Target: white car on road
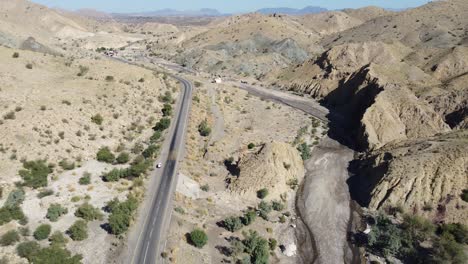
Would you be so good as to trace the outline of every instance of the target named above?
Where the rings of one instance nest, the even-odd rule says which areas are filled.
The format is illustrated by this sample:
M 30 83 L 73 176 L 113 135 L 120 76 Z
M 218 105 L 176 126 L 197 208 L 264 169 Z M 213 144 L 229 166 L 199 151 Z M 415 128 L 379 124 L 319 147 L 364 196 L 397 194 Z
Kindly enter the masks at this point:
M 156 167 L 159 168 L 163 167 L 162 166 L 162 163 L 158 163 Z

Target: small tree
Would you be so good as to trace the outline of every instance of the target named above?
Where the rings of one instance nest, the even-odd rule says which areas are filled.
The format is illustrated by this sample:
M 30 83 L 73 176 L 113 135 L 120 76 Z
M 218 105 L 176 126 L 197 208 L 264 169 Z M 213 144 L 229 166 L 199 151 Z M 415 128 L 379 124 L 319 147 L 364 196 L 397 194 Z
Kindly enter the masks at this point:
M 47 239 L 51 232 L 51 226 L 48 224 L 43 224 L 39 226 L 38 226 L 34 232 L 33 235 L 36 240 L 42 240 Z
M 267 196 L 269 192 L 268 189 L 264 188 L 257 191 L 257 196 L 259 199 L 263 199 Z
M 98 161 L 109 163 L 113 163 L 115 159 L 115 155 L 112 153 L 108 147 L 103 147 L 97 152 L 97 156 L 96 156 Z
M 204 248 L 202 247 L 207 244 L 208 238 L 207 234 L 202 230 L 198 229 L 194 229 L 189 235 L 190 240 L 191 244 L 198 248 Z
M 77 220 L 67 231 L 72 240 L 76 241 L 80 241 L 84 240 L 88 237 L 88 233 L 87 225 L 86 221 L 82 220 Z
M 163 131 L 170 127 L 170 119 L 165 117 L 166 118 L 163 118 L 157 123 L 156 124 L 153 128 L 153 130 L 162 132 Z
M 222 223 L 223 227 L 227 230 L 233 232 L 234 232 L 241 229 L 243 226 L 243 224 L 240 218 L 238 217 L 227 217 Z
M 46 216 L 50 221 L 54 222 L 58 221 L 59 217 L 68 213 L 68 209 L 63 207 L 59 204 L 54 203 L 49 206 Z
M 96 208 L 91 205 L 87 203 L 84 204 L 83 203 L 80 207 L 79 206 L 75 212 L 75 216 L 82 218 L 88 221 L 101 220 L 103 219 L 103 215 L 100 211 L 100 209 Z
M 18 242 L 20 239 L 19 233 L 15 230 L 11 230 L 7 232 L 0 238 L 0 245 L 3 246 L 9 246 L 14 244 Z

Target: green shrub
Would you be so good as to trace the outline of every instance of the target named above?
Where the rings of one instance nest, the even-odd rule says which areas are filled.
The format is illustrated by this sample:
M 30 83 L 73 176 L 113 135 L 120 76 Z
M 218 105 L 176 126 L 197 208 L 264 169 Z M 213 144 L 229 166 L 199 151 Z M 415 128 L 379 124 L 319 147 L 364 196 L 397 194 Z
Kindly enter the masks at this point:
M 0 238 L 0 245 L 3 246 L 8 246 L 13 245 L 19 241 L 20 239 L 20 237 L 18 231 L 14 230 L 11 230 L 7 232 Z
M 18 256 L 25 258 L 31 263 L 33 258 L 37 253 L 41 249 L 39 244 L 35 241 L 30 241 L 26 242 L 23 242 L 18 245 L 16 249 Z
M 109 82 L 114 81 L 114 77 L 112 76 L 107 76 L 106 75 L 105 80 Z
M 92 122 L 98 125 L 102 125 L 103 121 L 104 121 L 103 117 L 99 114 L 97 114 L 93 116 L 92 115 L 91 120 Z
M 0 208 L 0 225 L 2 225 L 8 223 L 13 220 L 20 220 L 25 219 L 24 213 L 23 212 L 19 206 L 2 206 L 4 207 Z
M 256 212 L 254 211 L 249 211 L 244 214 L 244 215 L 241 219 L 243 224 L 246 226 L 247 226 L 254 222 L 257 216 Z
M 151 137 L 150 138 L 150 142 L 153 143 L 157 142 L 161 137 L 161 135 L 162 135 L 160 131 L 155 131 Z
M 31 263 L 38 264 L 80 264 L 82 259 L 82 255 L 74 255 L 72 256 L 70 251 L 61 247 L 55 246 L 49 246 L 51 247 L 44 248 L 37 251 L 32 257 Z
M 149 158 L 154 158 L 160 147 L 157 145 L 152 144 L 148 146 L 142 153 L 143 156 L 148 159 Z
M 80 72 L 79 70 L 79 73 L 76 75 L 80 77 L 86 75 L 86 74 L 89 70 L 89 67 L 81 65 L 79 67 Z
M 195 87 L 201 87 L 202 85 L 202 83 L 198 81 L 195 81 L 194 83 Z
M 72 240 L 76 241 L 80 241 L 84 240 L 88 237 L 88 233 L 87 222 L 83 220 L 77 220 L 67 231 L 67 232 Z
M 130 159 L 130 157 L 128 153 L 126 152 L 121 152 L 117 157 L 116 161 L 117 161 L 118 164 L 126 164 Z
M 108 147 L 101 147 L 98 152 L 96 157 L 98 161 L 109 163 L 113 163 L 115 159 L 115 155 L 112 153 Z
M 261 264 L 265 264 L 269 263 L 269 244 L 267 240 L 258 235 L 256 231 L 249 230 L 249 232 L 244 234 L 245 239 L 241 242 L 245 245 L 245 253 L 249 254 L 250 259 L 251 263 Z
M 169 118 L 165 117 L 158 122 L 156 124 L 153 128 L 153 130 L 162 132 L 168 128 L 169 128 L 171 120 Z
M 91 183 L 91 174 L 87 172 L 85 172 L 81 178 L 79 180 L 79 184 L 82 185 L 87 185 Z
M 60 218 L 60 216 L 64 215 L 68 213 L 68 209 L 63 207 L 59 204 L 54 203 L 49 206 L 46 216 L 50 221 L 55 222 Z
M 463 201 L 468 202 L 468 189 L 464 189 L 462 192 L 461 197 Z
M 210 188 L 208 184 L 204 184 L 206 185 L 203 185 L 199 188 L 203 191 L 208 192 Z
M 12 56 L 12 58 L 19 58 L 19 53 L 18 52 L 14 52 Z
M 206 137 L 210 135 L 211 133 L 211 129 L 208 125 L 208 123 L 206 119 L 199 124 L 198 129 L 199 132 L 201 136 Z
M 240 217 L 229 217 L 224 220 L 223 219 L 222 225 L 225 229 L 231 232 L 234 232 L 239 230 L 244 226 L 242 222 Z
M 26 64 L 26 66 L 27 69 L 32 69 L 33 67 L 34 66 L 30 63 Z
M 265 196 L 267 196 L 269 192 L 268 189 L 264 188 L 257 191 L 257 196 L 259 199 L 263 199 L 267 197 Z
M 181 207 L 178 207 L 174 208 L 174 210 L 175 211 L 180 214 L 185 214 L 185 210 Z
M 172 95 L 170 91 L 166 91 L 164 95 L 159 96 L 159 100 L 164 103 L 173 103 L 174 101 L 172 97 Z
M 108 207 L 111 213 L 109 217 L 109 224 L 110 230 L 112 234 L 119 235 L 125 233 L 128 229 L 130 225 L 131 220 L 138 206 L 138 201 L 134 197 L 130 197 L 124 202 L 114 201 L 109 205 L 108 203 Z
M 192 245 L 198 248 L 204 248 L 202 247 L 207 244 L 208 238 L 207 234 L 202 230 L 198 229 L 195 229 L 189 234 L 190 242 Z
M 34 232 L 33 235 L 36 240 L 42 240 L 47 239 L 51 232 L 51 226 L 48 224 L 42 224 L 38 226 Z
M 255 145 L 254 143 L 249 143 L 247 147 L 249 148 L 247 149 L 252 149 L 256 146 Z
M 6 201 L 4 204 L 4 206 L 18 206 L 22 204 L 25 198 L 25 193 L 23 189 L 19 188 L 16 189 L 10 192 Z
M 75 216 L 82 218 L 88 221 L 98 220 L 102 220 L 103 219 L 103 215 L 100 210 L 101 209 L 96 208 L 91 205 L 87 203 L 84 203 L 76 209 L 75 214 Z
M 438 229 L 438 231 L 439 235 L 444 236 L 451 236 L 457 243 L 464 244 L 468 244 L 468 228 L 465 226 L 459 223 L 451 223 L 449 224 L 442 224 Z
M 300 153 L 303 160 L 307 160 L 311 158 L 311 154 L 310 147 L 306 144 L 308 143 L 301 143 L 297 148 Z
M 56 246 L 63 247 L 68 243 L 68 239 L 64 236 L 62 232 L 58 231 L 55 231 L 49 238 L 50 244 L 51 242 L 51 246 Z
M 42 198 L 53 195 L 54 193 L 54 191 L 50 189 L 47 189 L 40 191 L 37 196 L 37 197 L 41 199 Z
M 282 202 L 274 200 L 273 202 L 272 200 L 272 206 L 273 210 L 277 211 L 281 211 L 284 210 L 285 206 Z
M 127 170 L 125 169 L 119 169 L 115 168 L 108 172 L 102 175 L 103 180 L 107 182 L 114 182 L 118 181 L 122 178 L 124 178 L 127 174 Z
M 277 240 L 273 238 L 270 238 L 269 241 L 269 247 L 271 251 L 274 251 L 276 249 L 277 245 Z
M 295 190 L 297 188 L 298 184 L 298 179 L 296 178 L 292 179 L 291 179 L 287 181 L 287 185 L 292 189 Z
M 264 201 L 261 201 L 259 204 L 258 208 L 260 217 L 264 219 L 264 220 L 268 220 L 268 215 L 272 210 L 272 205 Z
M 48 176 L 53 170 L 46 164 L 44 160 L 37 160 L 35 161 L 27 161 L 23 162 L 23 169 L 19 171 L 19 175 L 23 178 L 24 184 L 26 186 L 34 188 L 34 189 L 47 186 L 48 182 Z
M 172 113 L 172 107 L 171 105 L 166 103 L 166 105 L 165 103 L 162 109 L 163 116 L 170 116 Z
M 6 120 L 12 120 L 16 119 L 16 115 L 14 111 L 10 111 L 12 112 L 9 112 L 2 117 Z
M 71 170 L 75 169 L 75 163 L 73 162 L 69 162 L 69 161 L 65 159 L 61 161 L 60 160 L 59 165 L 60 167 L 65 170 Z

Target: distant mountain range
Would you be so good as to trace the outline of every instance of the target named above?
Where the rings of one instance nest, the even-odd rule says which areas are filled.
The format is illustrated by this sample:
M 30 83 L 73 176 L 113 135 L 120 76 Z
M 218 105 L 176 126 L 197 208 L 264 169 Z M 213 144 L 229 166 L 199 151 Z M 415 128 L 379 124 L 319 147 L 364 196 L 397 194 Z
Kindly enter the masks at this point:
M 308 14 L 319 13 L 328 11 L 328 9 L 320 7 L 314 6 L 307 6 L 307 7 L 300 9 L 289 8 L 285 7 L 275 8 L 265 8 L 257 10 L 256 12 L 263 14 L 276 14 L 274 13 L 280 14 L 299 15 Z
M 205 17 L 212 16 L 221 16 L 226 15 L 228 14 L 223 14 L 217 10 L 208 8 L 202 8 L 204 9 L 196 10 L 187 10 L 183 11 L 172 9 L 165 9 L 153 11 L 146 12 L 132 13 L 126 13 L 112 14 L 115 16 L 133 16 L 154 17 L 166 17 L 177 16 L 196 17 L 201 16 L 199 17 L 207 16 Z

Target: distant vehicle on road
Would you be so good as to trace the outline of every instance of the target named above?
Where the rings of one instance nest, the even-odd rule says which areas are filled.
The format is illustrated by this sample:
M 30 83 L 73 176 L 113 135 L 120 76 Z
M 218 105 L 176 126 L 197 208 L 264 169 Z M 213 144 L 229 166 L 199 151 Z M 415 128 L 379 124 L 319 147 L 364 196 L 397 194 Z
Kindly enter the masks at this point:
M 162 163 L 158 163 L 156 167 L 159 168 L 163 167 L 162 166 Z

